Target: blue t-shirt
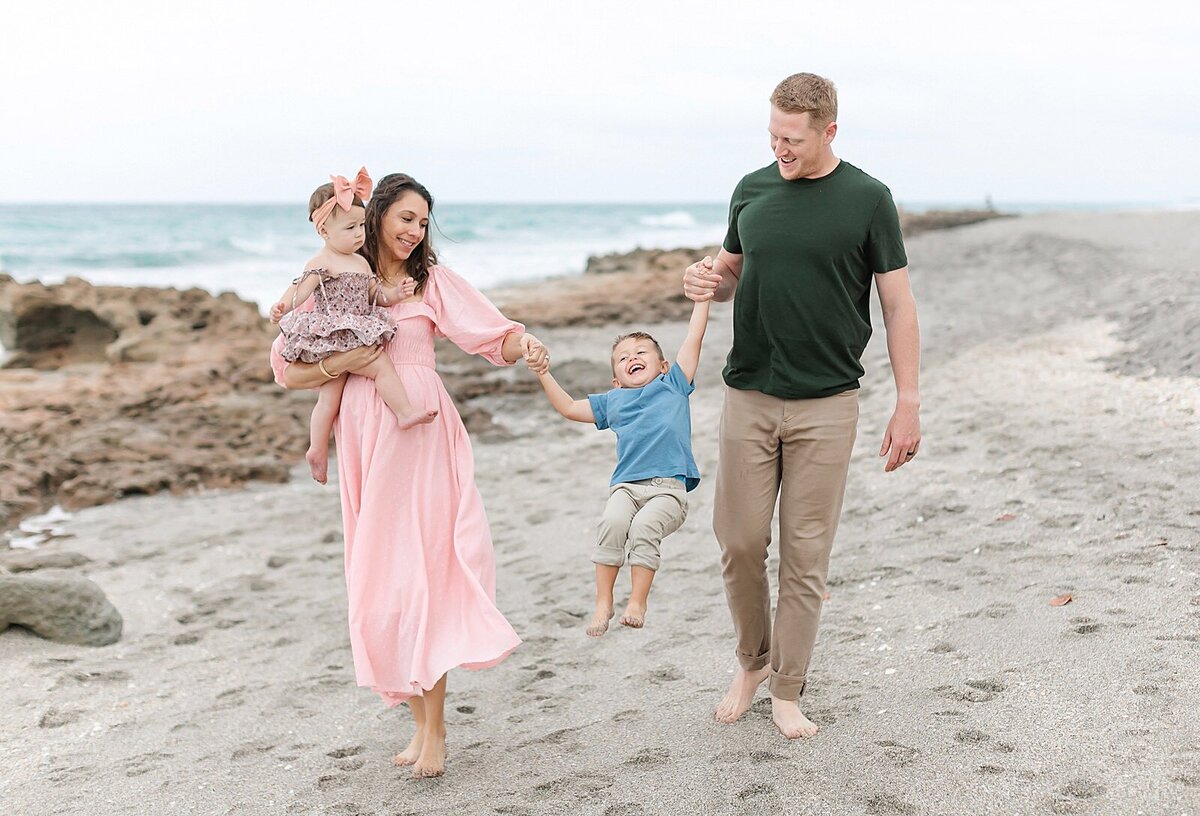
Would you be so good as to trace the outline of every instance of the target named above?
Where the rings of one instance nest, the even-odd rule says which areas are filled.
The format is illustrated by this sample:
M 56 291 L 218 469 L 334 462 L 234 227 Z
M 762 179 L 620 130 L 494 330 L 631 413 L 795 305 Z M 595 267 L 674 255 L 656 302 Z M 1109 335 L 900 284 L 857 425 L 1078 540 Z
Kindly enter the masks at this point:
M 617 434 L 617 465 L 612 477 L 611 484 L 661 477 L 681 478 L 689 492 L 698 485 L 700 477 L 691 449 L 691 427 L 688 397 L 695 390 L 677 363 L 673 363 L 668 373 L 661 375 L 641 388 L 616 388 L 604 394 L 593 394 L 588 397 L 598 430 L 610 428 Z

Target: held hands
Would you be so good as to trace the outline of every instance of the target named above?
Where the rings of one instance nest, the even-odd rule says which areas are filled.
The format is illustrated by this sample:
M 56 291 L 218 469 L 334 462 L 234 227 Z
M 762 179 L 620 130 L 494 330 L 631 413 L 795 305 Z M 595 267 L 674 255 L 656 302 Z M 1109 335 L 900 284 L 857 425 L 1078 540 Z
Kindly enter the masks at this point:
M 686 297 L 695 302 L 703 302 L 712 300 L 721 281 L 721 274 L 714 269 L 713 259 L 706 255 L 703 259 L 686 268 L 683 278 L 683 287 Z
M 921 439 L 919 408 L 915 405 L 898 401 L 896 409 L 888 424 L 879 454 L 880 457 L 887 456 L 887 461 L 884 468 L 885 472 L 891 472 L 908 463 L 914 458 L 919 450 Z
M 550 359 L 548 351 L 541 341 L 531 334 L 525 332 L 520 339 L 520 345 L 524 359 L 529 369 L 538 375 L 547 374 L 550 369 Z
M 288 305 L 282 300 L 272 305 L 269 315 L 270 322 L 276 325 L 289 310 Z

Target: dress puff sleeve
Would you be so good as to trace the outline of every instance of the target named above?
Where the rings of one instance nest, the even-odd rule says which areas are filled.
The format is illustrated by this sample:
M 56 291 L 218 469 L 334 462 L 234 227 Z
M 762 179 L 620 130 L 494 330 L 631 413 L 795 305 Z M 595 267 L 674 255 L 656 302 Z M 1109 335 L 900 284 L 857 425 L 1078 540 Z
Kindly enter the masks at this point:
M 284 377 L 286 369 L 290 363 L 282 358 L 281 353 L 285 343 L 285 339 L 281 331 L 275 339 L 271 347 L 270 356 L 270 361 L 275 381 L 278 385 L 286 387 Z M 305 302 L 296 307 L 294 312 L 309 311 L 315 308 L 315 300 L 311 295 Z
M 501 352 L 504 338 L 512 332 L 522 333 L 526 330 L 522 324 L 508 319 L 485 297 L 461 276 L 444 266 L 430 267 L 423 299 L 433 312 L 438 331 L 465 352 L 479 355 L 498 366 L 512 365 L 503 359 Z

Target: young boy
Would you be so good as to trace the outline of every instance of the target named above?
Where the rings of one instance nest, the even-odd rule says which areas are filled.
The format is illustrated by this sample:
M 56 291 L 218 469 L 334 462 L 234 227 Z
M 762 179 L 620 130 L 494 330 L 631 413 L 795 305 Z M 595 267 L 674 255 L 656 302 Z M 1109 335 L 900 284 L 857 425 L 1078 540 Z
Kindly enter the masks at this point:
M 611 480 L 610 494 L 598 531 L 598 540 L 592 559 L 596 566 L 596 610 L 585 632 L 592 638 L 604 635 L 613 616 L 613 589 L 627 551 L 631 569 L 632 593 L 619 623 L 636 630 L 644 625 L 648 595 L 660 558 L 660 541 L 680 527 L 687 515 L 687 493 L 699 484 L 699 474 L 691 449 L 691 425 L 688 398 L 694 389 L 693 381 L 708 320 L 709 303 L 695 303 L 687 335 L 673 365 L 667 362 L 657 341 L 642 331 L 620 336 L 614 344 L 611 357 L 614 390 L 574 401 L 546 370 L 537 375 L 552 405 L 564 418 L 594 424 L 600 431 L 610 427 L 617 435 L 617 465 Z

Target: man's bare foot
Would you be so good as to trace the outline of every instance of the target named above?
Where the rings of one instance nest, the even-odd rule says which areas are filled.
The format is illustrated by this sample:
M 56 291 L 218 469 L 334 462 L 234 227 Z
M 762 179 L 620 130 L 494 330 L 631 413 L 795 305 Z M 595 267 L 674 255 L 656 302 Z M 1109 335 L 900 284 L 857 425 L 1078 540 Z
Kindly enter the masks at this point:
M 627 606 L 619 621 L 623 625 L 630 628 L 639 629 L 643 627 L 645 618 L 646 606 L 637 606 L 630 602 Z
M 614 610 L 610 607 L 597 606 L 595 610 L 591 621 L 586 629 L 586 633 L 588 637 L 601 637 L 606 633 L 609 627 L 609 622 L 614 615 Z
M 313 479 L 320 484 L 327 484 L 328 452 L 327 448 L 321 449 L 311 446 L 306 453 L 305 458 L 310 468 L 310 472 Z
M 716 708 L 715 717 L 718 721 L 728 724 L 735 722 L 748 710 L 759 686 L 769 677 L 771 669 L 769 665 L 758 670 L 752 671 L 741 669 L 737 671 L 728 691 Z
M 402 415 L 397 414 L 397 418 L 400 429 L 405 430 L 420 424 L 427 424 L 433 421 L 438 413 L 437 409 L 428 411 L 415 411 L 411 413 Z
M 424 731 L 418 728 L 406 749 L 392 758 L 392 764 L 399 766 L 409 766 L 415 764 L 420 754 L 424 738 Z
M 819 727 L 810 721 L 800 710 L 797 701 L 782 700 L 772 695 L 772 719 L 783 735 L 788 739 L 809 738 L 814 736 L 819 732 Z
M 414 764 L 411 776 L 415 779 L 438 777 L 443 775 L 446 756 L 446 741 L 445 732 L 438 733 L 431 731 L 425 735 L 418 758 Z

